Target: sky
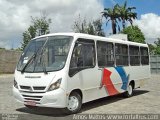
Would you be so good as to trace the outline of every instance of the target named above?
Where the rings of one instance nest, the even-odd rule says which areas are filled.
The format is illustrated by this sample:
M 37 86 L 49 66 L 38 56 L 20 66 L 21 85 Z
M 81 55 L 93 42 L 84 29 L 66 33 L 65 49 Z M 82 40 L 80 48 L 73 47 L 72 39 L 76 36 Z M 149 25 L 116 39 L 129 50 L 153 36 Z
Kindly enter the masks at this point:
M 52 22 L 50 26 L 50 31 L 51 33 L 58 32 L 73 32 L 73 25 L 75 20 L 77 20 L 79 15 L 83 18 L 87 19 L 87 21 L 91 21 L 101 17 L 101 12 L 102 12 L 104 8 L 109 8 L 113 7 L 117 3 L 121 5 L 123 4 L 125 0 L 34 0 L 30 1 L 24 0 L 0 0 L 0 47 L 8 49 L 13 48 L 17 48 L 21 46 L 22 40 L 23 39 L 22 35 L 25 30 L 31 25 L 31 16 L 36 17 L 40 17 L 42 12 L 46 12 L 47 16 L 47 17 L 52 19 Z M 148 42 L 153 43 L 153 41 L 157 39 L 156 38 L 160 37 L 160 0 L 127 0 L 127 5 L 136 7 L 135 13 L 136 11 L 138 15 L 138 19 L 134 20 L 134 25 L 138 25 L 138 26 L 144 34 L 147 41 Z M 105 30 L 106 34 L 110 34 L 112 30 L 109 24 L 104 30 Z M 103 21 L 105 25 L 105 20 L 103 20 Z

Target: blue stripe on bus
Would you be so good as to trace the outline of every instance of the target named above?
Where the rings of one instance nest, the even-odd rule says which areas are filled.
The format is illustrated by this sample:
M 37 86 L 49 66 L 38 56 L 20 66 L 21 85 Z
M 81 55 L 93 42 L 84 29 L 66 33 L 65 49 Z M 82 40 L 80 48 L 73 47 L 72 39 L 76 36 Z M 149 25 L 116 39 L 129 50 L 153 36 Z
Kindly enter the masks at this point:
M 125 70 L 124 71 L 123 67 L 115 67 L 116 70 L 119 74 L 122 80 L 122 84 L 123 83 L 121 87 L 122 88 L 120 89 L 127 90 L 128 80 L 129 78 L 129 74 L 127 77 Z

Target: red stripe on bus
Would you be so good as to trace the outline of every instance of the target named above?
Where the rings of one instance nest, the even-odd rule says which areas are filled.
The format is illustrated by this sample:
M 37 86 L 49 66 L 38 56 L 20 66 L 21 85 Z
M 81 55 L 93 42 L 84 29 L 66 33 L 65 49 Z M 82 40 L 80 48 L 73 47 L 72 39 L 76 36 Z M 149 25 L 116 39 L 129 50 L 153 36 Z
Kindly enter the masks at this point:
M 114 86 L 112 82 L 110 77 L 112 73 L 112 72 L 106 69 L 103 70 L 102 84 L 103 85 L 105 85 L 105 88 L 109 95 L 114 95 L 119 93 Z

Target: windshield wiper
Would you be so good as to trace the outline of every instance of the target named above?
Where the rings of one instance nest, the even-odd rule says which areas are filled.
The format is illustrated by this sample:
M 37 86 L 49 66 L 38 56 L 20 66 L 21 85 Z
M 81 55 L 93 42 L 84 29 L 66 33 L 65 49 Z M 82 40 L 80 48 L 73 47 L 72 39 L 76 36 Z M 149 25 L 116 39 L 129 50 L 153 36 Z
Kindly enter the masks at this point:
M 46 71 L 46 68 L 44 60 L 44 55 L 42 60 L 43 70 L 46 75 L 47 74 L 49 73 Z M 42 56 L 41 57 L 42 59 Z
M 34 53 L 25 65 L 21 71 L 21 73 L 25 73 L 24 72 L 26 68 L 33 59 L 34 58 L 35 58 L 38 52 L 38 51 L 35 53 Z
M 41 51 L 40 55 L 39 53 L 40 58 L 39 56 L 40 62 L 42 64 L 43 68 L 43 72 L 46 74 L 48 74 L 48 71 L 47 73 L 46 68 L 44 60 L 44 54 L 43 56 L 44 52 L 44 48 L 42 48 Z M 36 64 L 37 64 L 37 63 L 36 62 Z M 36 65 L 35 64 L 35 66 L 36 66 Z
M 44 56 L 43 55 L 45 46 L 48 40 L 48 38 L 44 45 L 41 49 L 40 53 L 37 55 L 40 56 L 39 58 L 43 67 L 43 70 L 44 74 L 48 74 L 47 70 L 46 72 L 46 67 L 44 61 Z M 35 67 L 37 63 L 36 61 L 35 65 Z

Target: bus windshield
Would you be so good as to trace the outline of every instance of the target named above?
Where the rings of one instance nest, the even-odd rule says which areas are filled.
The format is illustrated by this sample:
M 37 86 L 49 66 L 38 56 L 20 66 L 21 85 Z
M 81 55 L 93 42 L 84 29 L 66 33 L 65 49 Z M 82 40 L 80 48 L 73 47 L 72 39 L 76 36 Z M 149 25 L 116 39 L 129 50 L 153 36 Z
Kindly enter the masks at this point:
M 45 72 L 56 71 L 61 69 L 64 67 L 68 54 L 73 37 L 69 36 L 51 36 L 49 37 L 45 37 L 31 40 L 31 41 L 25 49 L 21 56 L 19 61 L 17 65 L 17 70 L 22 72 Z

